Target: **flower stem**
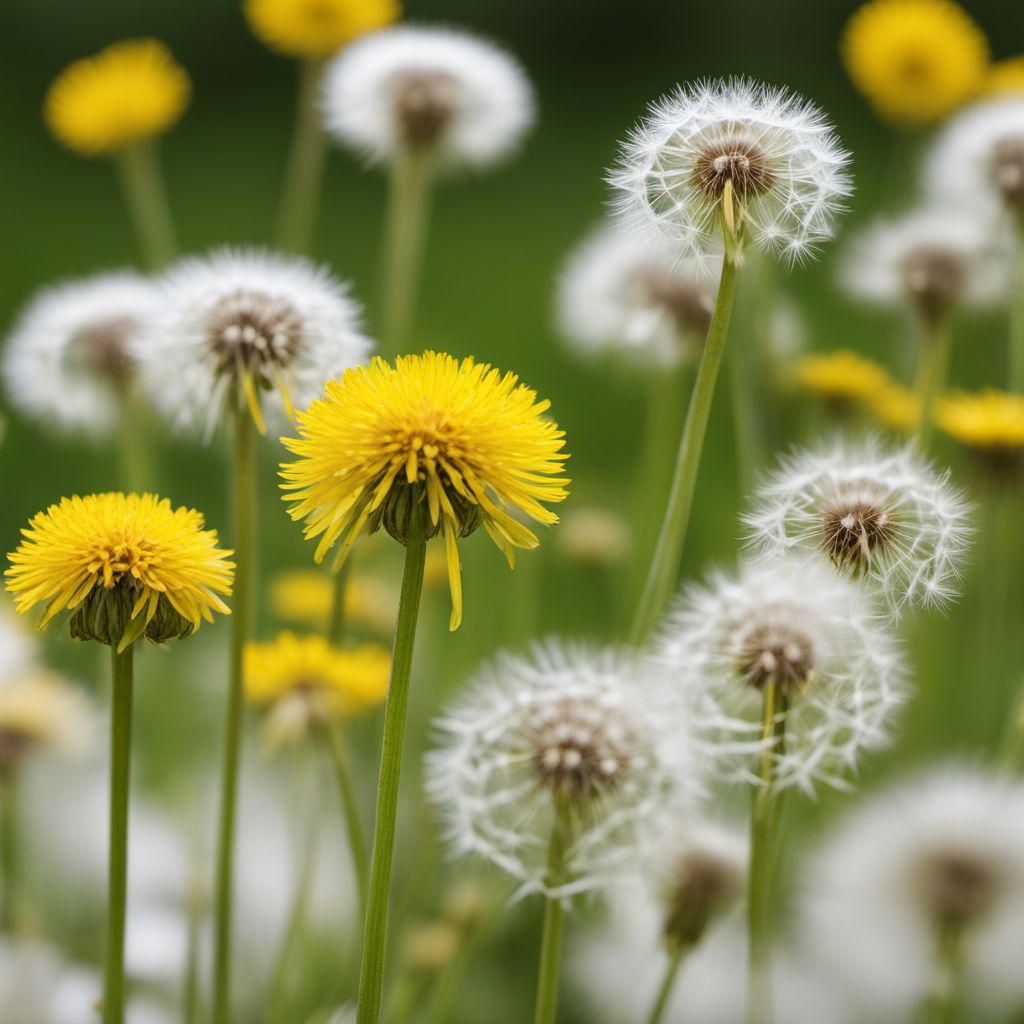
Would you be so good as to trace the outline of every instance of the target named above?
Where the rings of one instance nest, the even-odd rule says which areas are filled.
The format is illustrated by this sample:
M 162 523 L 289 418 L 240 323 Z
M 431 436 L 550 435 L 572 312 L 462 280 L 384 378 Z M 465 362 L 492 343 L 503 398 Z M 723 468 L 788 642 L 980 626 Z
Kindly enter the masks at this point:
M 318 96 L 324 62 L 318 58 L 307 58 L 300 64 L 295 126 L 290 148 L 280 211 L 278 237 L 282 249 L 298 253 L 309 253 L 313 241 L 325 159 L 325 141 L 318 108 Z
M 565 917 L 565 907 L 562 899 L 549 896 L 546 900 L 542 937 L 534 1024 L 554 1024 L 556 1017 L 561 954 Z M 557 802 L 548 855 L 546 882 L 549 887 L 556 886 L 562 882 L 565 868 L 565 855 L 569 845 L 571 829 L 571 813 L 567 800 L 561 796 Z
M 689 520 L 707 426 L 727 336 L 738 274 L 737 267 L 726 257 L 723 261 L 720 283 L 715 306 L 680 442 L 670 496 L 665 511 L 656 549 L 649 570 L 646 586 L 634 619 L 632 638 L 637 644 L 645 640 L 664 606 L 675 583 Z
M 404 571 L 394 641 L 391 675 L 385 713 L 377 802 L 357 1007 L 357 1024 L 380 1024 L 392 860 L 394 851 L 399 781 L 412 659 L 424 573 L 426 542 L 420 513 L 412 516 L 407 538 Z
M 950 317 L 944 316 L 926 327 L 915 383 L 915 392 L 918 404 L 917 441 L 922 450 L 927 451 L 934 428 L 935 404 L 945 388 L 948 377 L 952 334 Z
M 960 970 L 962 930 L 957 927 L 945 926 L 940 928 L 936 948 L 934 975 L 923 1005 L 921 1015 L 921 1024 L 952 1024 L 957 1018 L 958 975 Z
M 1010 313 L 1009 391 L 1020 394 L 1024 393 L 1024 214 L 1019 214 L 1017 221 L 1017 248 L 1018 270 Z
M 647 1024 L 661 1024 L 667 1008 L 684 959 L 688 950 L 687 946 L 680 944 L 672 951 L 665 973 Z
M 175 257 L 177 250 L 176 236 L 155 143 L 151 141 L 143 141 L 126 146 L 118 153 L 116 161 L 124 196 L 138 239 L 146 267 L 152 271 L 159 270 Z
M 214 981 L 213 1024 L 228 1024 L 230 1017 L 230 980 L 234 845 L 241 736 L 243 687 L 242 667 L 244 648 L 249 636 L 250 625 L 254 540 L 255 463 L 252 422 L 247 411 L 241 407 L 236 410 L 234 460 L 235 594 L 231 626 L 229 679 L 223 750 L 221 796 L 214 904 Z
M 333 763 L 346 824 L 358 894 L 358 904 L 361 920 L 365 914 L 368 885 L 369 868 L 365 837 L 348 757 L 336 726 L 325 722 L 323 733 Z
M 0 886 L 0 900 L 0 928 L 8 936 L 16 935 L 18 927 L 18 905 L 19 893 L 17 808 L 18 800 L 18 772 L 16 764 L 9 764 L 0 773 Z
M 434 153 L 428 148 L 407 147 L 397 156 L 392 172 L 388 216 L 388 235 L 384 284 L 386 290 L 382 305 L 384 319 L 381 335 L 381 348 L 384 357 L 392 357 L 405 351 L 414 315 L 429 215 L 430 199 L 434 175 Z
M 752 812 L 751 847 L 748 892 L 749 959 L 748 1021 L 752 1024 L 770 1024 L 772 1012 L 769 966 L 772 891 L 776 853 L 776 840 L 782 801 L 781 794 L 774 788 L 774 769 L 777 759 L 784 753 L 787 700 L 773 679 L 765 683 L 763 694 L 762 747 L 759 770 L 759 784 L 755 792 Z
M 351 555 L 334 574 L 332 603 L 327 632 L 328 643 L 335 647 L 340 646 L 345 627 L 345 598 L 350 575 Z
M 128 811 L 133 695 L 133 661 L 134 645 L 130 645 L 120 654 L 112 647 L 112 685 L 111 763 L 108 879 L 108 914 L 105 962 L 103 1009 L 103 1024 L 123 1024 L 125 988 L 124 963 L 124 946 L 127 895 Z
M 117 430 L 119 483 L 122 489 L 129 492 L 142 493 L 150 488 L 148 451 L 150 446 L 146 428 L 146 414 L 139 397 L 127 388 L 121 396 Z

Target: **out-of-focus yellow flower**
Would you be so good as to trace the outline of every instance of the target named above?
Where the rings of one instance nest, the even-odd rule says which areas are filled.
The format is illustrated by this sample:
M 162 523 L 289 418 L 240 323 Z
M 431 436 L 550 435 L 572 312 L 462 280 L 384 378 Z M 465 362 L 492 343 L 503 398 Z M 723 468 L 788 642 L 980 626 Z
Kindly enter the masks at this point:
M 244 10 L 251 30 L 268 47 L 289 56 L 320 58 L 327 57 L 358 37 L 391 24 L 401 16 L 401 8 L 397 0 L 246 0 Z
M 110 155 L 128 145 L 165 133 L 181 116 L 190 98 L 191 86 L 189 77 L 164 44 L 152 38 L 115 43 L 93 56 L 79 59 L 66 68 L 51 85 L 44 104 L 44 116 L 50 131 L 65 146 L 85 156 Z
M 1017 457 L 1024 453 L 1024 396 L 990 389 L 973 394 L 965 393 L 950 395 L 940 400 L 937 406 L 936 419 L 940 428 L 960 443 L 989 455 Z
M 609 568 L 621 563 L 631 552 L 633 541 L 632 532 L 621 516 L 609 510 L 596 506 L 578 506 L 563 515 L 561 527 L 556 537 L 557 548 L 568 558 L 582 565 Z
M 927 124 L 939 121 L 981 91 L 988 68 L 989 54 L 985 35 L 963 8 L 949 0 L 870 0 L 855 12 L 846 26 L 841 43 L 842 59 L 855 86 L 865 95 L 878 114 L 885 119 L 908 124 Z
M 873 394 L 889 386 L 891 382 L 889 375 L 885 368 L 853 351 L 838 350 L 833 352 L 807 355 L 799 359 L 796 364 L 796 383 L 800 389 L 837 402 L 854 402 L 863 401 Z
M 913 433 L 917 428 L 920 415 L 920 401 L 912 390 L 895 382 L 891 382 L 879 390 L 864 396 L 864 405 L 874 418 L 887 427 L 906 433 Z
M 347 719 L 382 702 L 387 692 L 391 658 L 381 645 L 367 645 L 352 649 L 336 649 L 320 636 L 299 637 L 290 632 L 281 632 L 273 642 L 251 643 L 246 647 L 243 667 L 246 699 L 253 705 L 272 707 L 265 737 L 270 748 L 301 739 L 314 724 Z
M 989 96 L 1024 93 L 1024 55 L 994 63 L 991 67 L 985 80 L 982 91 L 985 95 Z
M 272 613 L 282 621 L 302 623 L 322 630 L 328 622 L 334 600 L 334 580 L 327 574 L 313 570 L 298 570 L 280 574 L 270 583 L 269 596 Z M 399 600 L 399 587 L 379 577 L 354 571 L 346 582 L 344 596 L 344 618 L 375 634 L 389 636 L 393 633 Z
M 26 754 L 45 747 L 72 747 L 80 745 L 90 732 L 91 718 L 88 706 L 83 696 L 49 672 L 37 671 L 0 686 L 0 771 L 9 769 Z

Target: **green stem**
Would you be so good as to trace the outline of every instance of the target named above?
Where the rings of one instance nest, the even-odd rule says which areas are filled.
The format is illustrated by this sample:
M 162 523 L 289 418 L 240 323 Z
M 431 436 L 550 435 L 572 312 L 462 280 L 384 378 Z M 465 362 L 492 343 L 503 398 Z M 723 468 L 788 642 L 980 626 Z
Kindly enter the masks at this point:
M 121 396 L 117 435 L 118 449 L 117 453 L 120 487 L 127 491 L 141 493 L 150 488 L 148 455 L 150 442 L 147 436 L 145 410 L 129 385 Z
M 672 486 L 657 545 L 649 570 L 646 586 L 634 620 L 632 638 L 637 644 L 646 640 L 675 583 L 688 525 L 707 426 L 726 340 L 738 274 L 737 267 L 726 257 L 723 261 L 719 290 L 700 365 L 695 382 L 680 443 Z
M 155 141 L 142 141 L 124 147 L 117 155 L 116 161 L 123 192 L 130 216 L 134 225 L 146 267 L 151 271 L 159 270 L 175 257 L 177 250 L 176 236 L 159 161 Z
M 434 178 L 434 154 L 431 149 L 406 147 L 397 157 L 392 170 L 388 217 L 388 234 L 385 277 L 384 318 L 381 335 L 381 351 L 386 358 L 398 355 L 405 351 L 413 322 L 429 216 L 430 199 Z
M 391 676 L 386 704 L 375 823 L 357 1007 L 357 1024 L 380 1024 L 391 872 L 395 841 L 399 780 L 414 642 L 423 583 L 426 546 L 420 508 L 415 505 L 407 538 L 402 588 L 395 631 Z
M 1024 393 L 1024 213 L 1017 218 L 1017 249 L 1018 269 L 1015 292 L 1012 301 L 1010 316 L 1009 391 L 1020 394 Z
M 688 950 L 685 945 L 680 944 L 672 952 L 665 973 L 647 1024 L 661 1024 L 679 974 L 681 966 Z
M 922 450 L 927 452 L 934 429 L 935 405 L 945 388 L 948 377 L 952 336 L 951 321 L 947 315 L 927 325 L 922 340 L 922 348 L 915 383 L 915 393 L 918 403 L 918 418 L 917 441 Z
M 120 654 L 112 647 L 112 700 L 108 902 L 108 912 L 103 1001 L 103 1024 L 123 1024 L 125 991 L 124 948 L 127 895 L 128 815 L 133 693 L 133 644 Z
M 561 955 L 565 918 L 565 906 L 562 899 L 550 896 L 546 899 L 540 956 L 534 1024 L 554 1024 L 557 1007 Z M 551 887 L 558 886 L 563 880 L 565 868 L 565 855 L 569 846 L 571 829 L 571 812 L 566 798 L 558 798 L 550 842 L 546 877 L 547 885 Z
M 295 126 L 290 148 L 280 211 L 278 237 L 282 249 L 298 253 L 309 253 L 313 242 L 325 161 L 325 143 L 318 104 L 323 65 L 323 59 L 307 58 L 300 65 Z
M 331 609 L 327 632 L 328 643 L 335 647 L 340 647 L 345 627 L 345 598 L 350 574 L 352 559 L 350 555 L 334 575 L 334 583 Z
M 960 969 L 962 930 L 956 927 L 946 926 L 940 928 L 937 942 L 933 979 L 921 1009 L 920 1024 L 952 1024 L 957 1018 L 958 977 Z
M 3 887 L 0 891 L 0 928 L 8 937 L 17 933 L 19 892 L 18 871 L 17 809 L 18 799 L 18 773 L 16 764 L 9 764 L 0 773 L 0 883 Z
M 785 748 L 785 731 L 788 703 L 775 680 L 769 680 L 764 684 L 762 730 L 763 749 L 760 756 L 759 781 L 753 802 L 748 895 L 749 960 L 748 1020 L 753 1024 L 770 1024 L 772 1017 L 771 992 L 769 975 L 771 911 L 778 825 L 782 799 L 774 784 L 774 767 Z
M 256 472 L 252 421 L 247 410 L 240 406 L 235 410 L 234 490 L 235 564 L 234 602 L 231 626 L 229 680 L 223 749 L 221 802 L 219 826 L 214 904 L 214 969 L 213 1024 L 228 1024 L 230 1017 L 230 981 L 234 846 L 243 700 L 243 656 L 250 629 L 253 561 L 255 546 L 254 512 Z
M 333 763 L 345 819 L 357 888 L 360 919 L 365 915 L 369 870 L 366 841 L 348 757 L 337 727 L 330 723 L 325 723 L 323 732 Z

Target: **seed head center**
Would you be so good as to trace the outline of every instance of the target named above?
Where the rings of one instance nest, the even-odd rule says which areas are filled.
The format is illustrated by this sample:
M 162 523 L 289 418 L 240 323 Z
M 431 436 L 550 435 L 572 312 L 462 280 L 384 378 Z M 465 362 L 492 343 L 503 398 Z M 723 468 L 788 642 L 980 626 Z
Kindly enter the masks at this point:
M 864 572 L 875 558 L 893 546 L 896 536 L 897 521 L 889 508 L 885 496 L 855 489 L 837 495 L 824 506 L 822 514 L 822 548 L 834 564 L 855 573 Z
M 753 688 L 761 690 L 769 683 L 774 683 L 785 696 L 793 696 L 805 687 L 814 670 L 814 647 L 809 637 L 798 628 L 785 621 L 765 621 L 757 624 L 750 630 L 739 645 L 738 664 L 740 676 Z M 781 620 L 787 617 L 783 612 L 777 617 Z
M 395 95 L 395 108 L 403 136 L 408 143 L 420 146 L 429 146 L 436 142 L 454 115 L 458 101 L 458 84 L 452 75 L 438 71 L 417 71 L 403 75 L 397 84 Z
M 715 200 L 722 196 L 729 181 L 739 201 L 747 200 L 764 194 L 773 186 L 774 178 L 767 156 L 759 145 L 748 140 L 738 138 L 717 143 L 707 147 L 696 159 L 692 179 L 694 186 Z
M 285 366 L 292 361 L 302 346 L 302 318 L 288 300 L 252 290 L 240 289 L 221 299 L 209 317 L 208 334 L 211 347 L 224 369 L 240 360 L 246 369 L 263 377 L 275 366 Z

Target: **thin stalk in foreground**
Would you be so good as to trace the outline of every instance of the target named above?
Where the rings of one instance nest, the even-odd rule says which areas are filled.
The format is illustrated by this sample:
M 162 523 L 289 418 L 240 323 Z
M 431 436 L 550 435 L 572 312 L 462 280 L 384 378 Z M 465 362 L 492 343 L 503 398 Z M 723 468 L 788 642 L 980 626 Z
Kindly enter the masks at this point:
M 221 796 L 214 905 L 214 981 L 213 1024 L 227 1024 L 230 1020 L 230 984 L 234 846 L 242 716 L 243 690 L 242 668 L 244 648 L 249 636 L 254 548 L 255 457 L 252 420 L 244 407 L 235 411 L 234 467 L 235 593 L 231 627 L 229 681 L 223 750 Z
M 1010 317 L 1009 391 L 1020 394 L 1024 392 L 1024 213 L 1018 217 L 1017 246 L 1018 270 L 1014 292 L 1011 301 Z
M 765 743 L 760 756 L 759 783 L 754 795 L 751 832 L 751 847 L 748 892 L 749 962 L 748 1017 L 750 1024 L 770 1024 L 772 1017 L 771 990 L 769 972 L 772 894 L 776 854 L 777 831 L 782 800 L 774 785 L 774 768 L 777 758 L 784 753 L 787 701 L 776 681 L 770 680 L 764 686 L 763 699 L 762 739 Z
M 562 899 L 549 897 L 546 901 L 543 927 L 534 1022 L 538 1024 L 554 1024 L 556 1017 L 562 944 L 565 918 L 565 907 Z M 546 880 L 549 886 L 558 886 L 563 880 L 565 865 L 565 855 L 571 839 L 571 813 L 566 797 L 559 797 L 550 841 Z
M 325 141 L 318 108 L 318 93 L 322 75 L 323 61 L 318 58 L 308 58 L 299 65 L 299 81 L 295 125 L 289 153 L 279 218 L 278 239 L 282 249 L 298 253 L 310 253 L 314 237 L 325 158 Z
M 177 240 L 155 143 L 150 140 L 127 145 L 117 155 L 116 162 L 125 199 L 139 242 L 145 265 L 151 271 L 160 269 L 173 259 L 177 252 Z
M 369 870 L 366 842 L 353 781 L 350 763 L 337 727 L 331 723 L 324 723 L 323 736 L 332 760 L 341 799 L 352 859 L 358 895 L 358 904 L 360 919 L 365 915 Z
M 128 814 L 133 696 L 133 645 L 120 654 L 112 647 L 112 684 L 111 754 L 108 886 L 108 913 L 105 961 L 103 1007 L 103 1024 L 123 1024 L 125 991 L 124 949 L 127 896 Z
M 428 148 L 407 147 L 398 155 L 392 170 L 388 212 L 386 261 L 382 307 L 384 314 L 381 336 L 381 350 L 385 358 L 391 358 L 405 351 L 413 323 L 429 217 L 430 201 L 434 177 L 434 153 Z
M 645 640 L 664 606 L 675 583 L 688 525 L 707 426 L 727 336 L 738 274 L 738 268 L 726 257 L 723 262 L 718 295 L 696 379 L 678 452 L 672 486 L 644 592 L 636 613 L 632 631 L 632 641 L 639 643 Z
M 952 336 L 951 323 L 947 315 L 927 327 L 922 341 L 923 345 L 915 382 L 915 394 L 918 404 L 918 415 L 917 440 L 922 450 L 927 451 L 933 433 L 935 408 L 936 403 L 946 386 L 948 376 Z
M 392 861 L 394 852 L 400 771 L 414 642 L 423 583 L 426 548 L 421 508 L 414 508 L 406 543 L 406 551 L 400 602 L 396 624 L 391 675 L 386 703 L 374 833 L 357 1006 L 357 1024 L 380 1024 Z
M 17 933 L 19 888 L 18 875 L 18 830 L 17 826 L 18 784 L 18 774 L 17 765 L 12 763 L 4 768 L 0 774 L 0 883 L 3 887 L 0 891 L 0 928 L 6 935 L 11 936 Z
M 921 1019 L 922 1024 L 952 1024 L 958 1017 L 957 1006 L 958 986 L 962 946 L 962 930 L 958 927 L 947 925 L 940 927 L 936 947 L 936 954 L 933 979 L 922 1006 Z
M 650 1016 L 647 1024 L 661 1024 L 667 1008 L 684 959 L 689 949 L 685 945 L 679 944 L 672 952 Z
M 345 600 L 351 569 L 351 555 L 334 575 L 331 611 L 327 631 L 327 641 L 334 647 L 339 647 L 345 631 Z

